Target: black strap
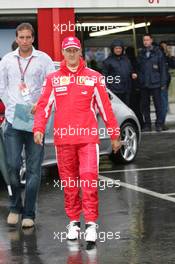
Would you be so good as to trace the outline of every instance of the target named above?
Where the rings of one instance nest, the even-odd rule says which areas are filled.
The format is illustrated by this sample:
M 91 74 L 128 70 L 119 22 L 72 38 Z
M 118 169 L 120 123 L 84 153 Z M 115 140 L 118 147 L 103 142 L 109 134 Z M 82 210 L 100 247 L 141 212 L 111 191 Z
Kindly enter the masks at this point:
M 23 72 L 22 66 L 20 60 L 19 56 L 18 58 L 17 56 L 18 60 L 18 63 L 21 75 L 21 81 L 25 82 L 24 81 L 24 77 L 28 67 L 33 58 L 33 55 L 29 60 Z

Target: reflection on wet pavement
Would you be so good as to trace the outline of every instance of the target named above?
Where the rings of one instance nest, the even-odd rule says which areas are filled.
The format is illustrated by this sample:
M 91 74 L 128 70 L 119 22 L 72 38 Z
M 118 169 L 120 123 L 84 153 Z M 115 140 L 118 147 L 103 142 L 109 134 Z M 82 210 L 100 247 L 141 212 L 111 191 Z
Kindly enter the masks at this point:
M 22 230 L 20 224 L 16 227 L 8 227 L 6 224 L 6 218 L 8 214 L 8 205 L 7 192 L 5 188 L 1 188 L 0 195 L 0 264 L 53 264 L 57 263 L 62 264 L 98 264 L 170 264 L 175 263 L 175 202 L 166 200 L 160 197 L 153 196 L 151 192 L 169 196 L 168 193 L 175 193 L 175 166 L 174 162 L 175 146 L 174 133 L 165 134 L 145 135 L 143 137 L 138 157 L 134 163 L 127 165 L 114 165 L 108 157 L 102 157 L 100 166 L 101 174 L 110 179 L 119 180 L 123 183 L 129 184 L 130 188 L 124 185 L 105 188 L 99 187 L 100 211 L 97 248 L 90 251 L 85 250 L 86 245 L 82 235 L 79 243 L 68 243 L 65 238 L 66 226 L 69 222 L 64 213 L 63 196 L 63 192 L 57 187 L 54 188 L 54 179 L 58 176 L 48 174 L 43 179 L 39 197 L 36 228 L 26 230 Z M 145 189 L 138 190 L 132 189 L 132 186 Z M 149 190 L 151 193 L 145 193 L 144 190 Z M 84 230 L 84 223 L 82 226 L 82 233 Z M 157 167 L 167 167 L 161 169 Z M 153 167 L 157 169 L 150 169 Z

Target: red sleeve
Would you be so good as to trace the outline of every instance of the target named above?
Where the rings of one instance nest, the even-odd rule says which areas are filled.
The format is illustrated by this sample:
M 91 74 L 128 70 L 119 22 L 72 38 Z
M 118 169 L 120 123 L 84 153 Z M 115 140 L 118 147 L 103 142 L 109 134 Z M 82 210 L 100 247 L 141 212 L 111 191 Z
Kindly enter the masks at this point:
M 54 92 L 51 81 L 51 77 L 48 76 L 45 80 L 43 84 L 42 92 L 36 107 L 36 111 L 34 117 L 34 124 L 33 131 L 34 133 L 38 131 L 42 132 L 43 134 L 45 131 L 46 125 L 49 118 L 54 100 Z
M 120 134 L 120 128 L 117 120 L 114 113 L 113 112 L 110 100 L 108 94 L 106 90 L 105 82 L 103 76 L 100 76 L 99 74 L 98 78 L 99 78 L 94 89 L 95 89 L 95 96 L 97 105 L 101 116 L 106 126 L 108 135 L 112 138 L 110 139 L 115 139 L 119 138 Z

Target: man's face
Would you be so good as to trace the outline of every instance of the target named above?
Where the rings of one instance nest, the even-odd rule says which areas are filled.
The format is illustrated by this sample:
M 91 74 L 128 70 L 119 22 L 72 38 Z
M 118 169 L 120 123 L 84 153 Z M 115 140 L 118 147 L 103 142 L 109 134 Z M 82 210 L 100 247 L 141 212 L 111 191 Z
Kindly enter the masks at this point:
M 32 36 L 32 32 L 30 30 L 24 29 L 25 30 L 18 31 L 18 34 L 16 38 L 16 41 L 18 45 L 20 50 L 23 52 L 27 52 L 31 50 L 33 42 L 34 42 L 34 37 Z
M 123 50 L 122 47 L 114 47 L 113 51 L 115 55 L 116 54 L 118 56 L 120 56 L 121 55 Z
M 144 47 L 146 47 L 146 48 L 151 46 L 153 42 L 153 39 L 149 36 L 144 36 L 143 41 Z
M 82 50 L 74 47 L 69 47 L 71 48 L 64 49 L 63 48 L 62 53 L 66 62 L 69 66 L 77 66 L 79 65 L 79 61 L 82 53 L 81 51 Z
M 161 43 L 160 45 L 164 50 L 165 52 L 167 49 L 167 44 L 165 43 Z

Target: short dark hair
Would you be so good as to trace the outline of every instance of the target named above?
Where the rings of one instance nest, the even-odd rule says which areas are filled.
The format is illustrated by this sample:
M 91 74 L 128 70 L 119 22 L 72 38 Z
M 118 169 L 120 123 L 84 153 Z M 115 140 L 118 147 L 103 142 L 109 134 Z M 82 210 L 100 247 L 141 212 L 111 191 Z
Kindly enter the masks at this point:
M 18 32 L 24 30 L 30 30 L 32 34 L 32 36 L 33 38 L 35 34 L 33 26 L 29 23 L 22 23 L 18 25 L 16 29 L 16 38 L 18 36 Z
M 153 36 L 151 34 L 147 33 L 143 35 L 143 39 L 145 37 L 151 37 L 149 38 L 153 39 Z
M 158 44 L 160 45 L 163 44 L 167 44 L 167 41 L 162 41 Z

